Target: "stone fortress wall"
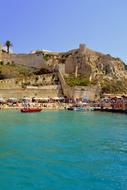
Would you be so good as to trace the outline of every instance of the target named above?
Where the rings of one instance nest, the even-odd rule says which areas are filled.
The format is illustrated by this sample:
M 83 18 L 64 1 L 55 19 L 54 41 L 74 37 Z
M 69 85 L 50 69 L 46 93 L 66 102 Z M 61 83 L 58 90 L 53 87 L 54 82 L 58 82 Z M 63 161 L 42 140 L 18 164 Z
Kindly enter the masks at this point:
M 65 69 L 66 73 L 71 73 L 75 71 L 75 68 L 78 63 L 78 72 L 83 74 L 85 72 L 84 63 L 85 63 L 84 59 L 81 58 L 84 57 L 84 56 L 86 52 L 86 47 L 84 44 L 80 44 L 79 49 L 76 49 L 63 53 L 43 51 L 33 51 L 32 53 L 26 54 L 9 54 L 5 52 L 0 53 L 0 63 L 2 60 L 3 64 L 11 63 L 9 64 L 15 64 L 20 66 L 24 66 L 26 67 L 39 69 L 40 68 L 49 69 L 49 68 L 53 69 L 54 67 L 54 65 L 56 65 L 62 62 L 63 56 L 65 60 Z M 75 58 L 75 53 L 78 52 L 76 57 Z M 47 57 L 45 60 L 44 56 L 47 55 Z
M 68 56 L 65 62 L 65 73 L 68 74 L 75 74 L 73 73 L 77 72 L 77 74 L 86 75 L 90 75 L 91 71 L 91 67 L 87 62 L 87 49 L 85 45 L 86 44 L 80 44 L 79 49 L 72 50 L 71 54 Z
M 42 63 L 42 55 L 38 55 L 40 56 L 33 54 L 9 54 L 5 52 L 4 52 L 0 54 L 0 60 L 1 60 L 5 63 L 9 62 L 13 62 L 17 64 L 24 64 L 22 63 L 26 64 L 30 65 L 29 64 L 33 66 L 34 67 L 36 63 L 38 66 L 38 63 Z
M 4 53 L 0 53 L 0 61 L 4 62 L 3 63 L 3 64 L 7 64 L 7 63 L 19 65 L 28 67 L 33 68 L 37 68 L 35 69 L 43 67 L 46 68 L 49 66 L 47 65 L 46 65 L 42 54 L 9 54 L 5 52 Z

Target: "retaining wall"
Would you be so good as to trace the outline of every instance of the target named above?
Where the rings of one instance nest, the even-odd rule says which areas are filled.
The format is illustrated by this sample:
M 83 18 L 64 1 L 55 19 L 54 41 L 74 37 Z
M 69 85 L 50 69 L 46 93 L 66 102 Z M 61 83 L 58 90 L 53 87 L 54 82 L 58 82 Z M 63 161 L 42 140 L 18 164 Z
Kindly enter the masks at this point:
M 0 97 L 8 98 L 12 97 L 17 98 L 23 98 L 24 96 L 31 97 L 29 98 L 34 97 L 43 97 L 41 98 L 45 97 L 43 98 L 48 97 L 54 97 L 61 96 L 61 88 L 58 86 L 56 86 L 52 85 L 54 86 L 49 86 L 49 89 L 48 86 L 44 87 L 39 89 L 40 88 L 31 88 L 21 89 L 23 88 L 19 89 L 0 89 Z

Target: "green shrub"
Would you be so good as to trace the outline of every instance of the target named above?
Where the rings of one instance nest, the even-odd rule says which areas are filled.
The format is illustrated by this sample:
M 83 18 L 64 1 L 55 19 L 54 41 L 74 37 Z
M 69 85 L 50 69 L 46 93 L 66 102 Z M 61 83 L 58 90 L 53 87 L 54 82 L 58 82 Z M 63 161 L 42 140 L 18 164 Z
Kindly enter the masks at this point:
M 68 76 L 70 77 L 66 77 L 65 79 L 68 85 L 72 87 L 75 86 L 88 86 L 90 83 L 89 78 L 83 77 L 79 77 L 75 78 L 74 76 Z
M 49 57 L 46 53 L 43 57 L 44 60 L 48 61 L 49 59 Z

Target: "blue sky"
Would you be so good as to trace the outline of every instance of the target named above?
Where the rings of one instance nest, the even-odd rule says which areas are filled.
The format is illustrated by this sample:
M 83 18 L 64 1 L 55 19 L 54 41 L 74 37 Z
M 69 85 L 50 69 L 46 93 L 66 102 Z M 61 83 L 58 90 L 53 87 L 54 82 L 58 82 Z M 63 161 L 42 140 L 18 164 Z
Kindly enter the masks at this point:
M 114 56 L 119 57 L 127 63 L 127 26 L 126 22 L 127 16 L 127 0 L 0 0 L 0 43 L 4 44 L 6 40 L 10 40 L 13 44 L 13 51 L 18 53 L 19 52 L 24 52 L 28 53 L 32 50 L 39 49 L 46 49 L 54 51 L 64 51 L 78 47 L 80 43 L 84 43 L 90 48 L 94 50 L 99 51 L 110 54 Z

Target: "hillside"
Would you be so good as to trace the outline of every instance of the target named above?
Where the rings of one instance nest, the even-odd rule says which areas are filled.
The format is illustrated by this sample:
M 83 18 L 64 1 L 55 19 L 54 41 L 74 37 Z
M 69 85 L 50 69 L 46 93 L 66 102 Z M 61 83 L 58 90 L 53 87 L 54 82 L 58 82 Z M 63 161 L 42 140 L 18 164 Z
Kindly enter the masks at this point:
M 127 68 L 125 64 L 121 59 L 110 56 L 112 55 L 100 53 L 89 49 L 82 45 L 81 45 L 79 49 L 71 51 L 68 55 L 65 61 L 65 69 L 67 74 L 66 77 L 68 84 L 72 86 L 77 85 L 90 85 L 92 84 L 99 85 L 102 90 L 102 93 L 126 93 L 127 91 L 127 72 L 126 68 Z M 77 73 L 77 77 L 75 77 L 76 75 Z
M 64 74 L 66 82 L 71 86 L 83 86 L 98 85 L 101 89 L 101 93 L 127 93 L 127 67 L 121 59 L 113 57 L 109 54 L 105 54 L 91 50 L 81 43 L 78 49 L 71 50 L 67 52 L 52 52 L 41 50 L 34 51 L 30 54 L 14 54 L 0 53 L 0 79 L 18 77 L 22 76 L 23 77 L 33 75 L 41 75 L 47 73 L 53 73 L 59 64 L 65 65 L 65 72 Z

